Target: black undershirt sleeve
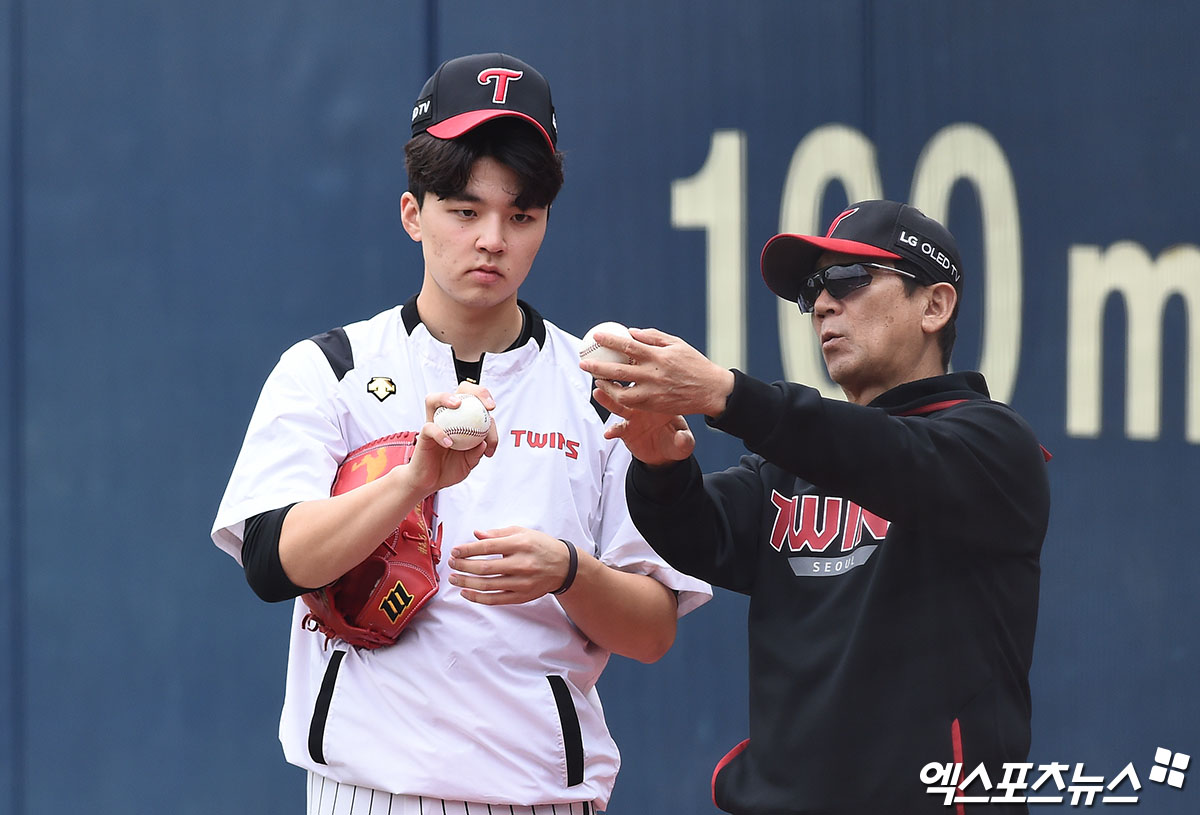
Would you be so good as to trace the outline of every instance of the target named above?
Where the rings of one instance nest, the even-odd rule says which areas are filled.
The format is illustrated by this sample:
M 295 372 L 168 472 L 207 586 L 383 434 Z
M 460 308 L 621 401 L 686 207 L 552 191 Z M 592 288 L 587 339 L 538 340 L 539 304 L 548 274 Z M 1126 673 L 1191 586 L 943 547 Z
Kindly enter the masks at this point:
M 286 515 L 295 504 L 258 514 L 246 520 L 243 538 L 242 555 L 243 566 L 248 584 L 263 601 L 278 602 L 295 598 L 312 590 L 295 585 L 289 578 L 282 567 L 279 552 L 279 546 L 282 527 Z

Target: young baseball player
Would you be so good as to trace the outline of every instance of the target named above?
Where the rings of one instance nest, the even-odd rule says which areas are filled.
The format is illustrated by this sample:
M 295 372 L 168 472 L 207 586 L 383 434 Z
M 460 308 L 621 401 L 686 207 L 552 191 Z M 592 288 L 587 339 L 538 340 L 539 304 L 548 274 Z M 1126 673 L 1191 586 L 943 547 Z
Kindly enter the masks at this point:
M 563 181 L 550 88 L 536 69 L 508 55 L 492 53 L 449 60 L 427 81 L 413 109 L 412 138 L 405 148 L 410 189 L 401 197 L 402 226 L 423 249 L 424 277 L 417 296 L 374 317 L 296 344 L 285 352 L 263 388 L 213 527 L 214 542 L 242 563 L 254 590 L 269 601 L 293 598 L 336 581 L 365 558 L 413 506 L 432 493 L 442 588 L 390 646 L 357 648 L 308 625 L 310 608 L 296 599 L 280 737 L 288 761 L 308 770 L 308 813 L 579 815 L 605 809 L 620 763 L 594 686 L 612 652 L 650 663 L 673 643 L 677 618 L 712 596 L 707 585 L 672 570 L 644 542 L 628 517 L 624 489 L 629 451 L 604 435 L 609 413 L 591 402 L 591 377 L 578 368 L 578 342 L 517 297 L 545 235 L 549 209 Z M 329 497 L 337 466 L 356 448 L 390 433 L 420 430 L 412 460 L 355 490 Z M 430 421 L 436 407 L 456 405 L 456 391 L 477 394 L 494 413 L 488 439 L 466 452 L 447 448 L 447 434 Z
M 656 331 L 632 331 L 632 339 L 597 338 L 632 357 L 637 365 L 583 362 L 598 378 L 633 381 L 629 390 L 598 381 L 597 399 L 627 419 L 609 432 L 625 440 L 637 460 L 629 472 L 630 508 L 639 530 L 676 568 L 749 596 L 750 732 L 719 764 L 713 778 L 714 801 L 725 811 L 755 815 L 794 813 L 945 813 L 950 799 L 1002 797 L 1006 763 L 1026 761 L 1030 740 L 1030 670 L 1038 605 L 1040 553 L 1048 522 L 1049 494 L 1043 452 L 1027 424 L 1010 407 L 991 400 L 979 372 L 947 373 L 964 267 L 949 231 L 909 205 L 864 200 L 839 215 L 825 236 L 778 235 L 766 244 L 761 263 L 767 287 L 811 316 L 828 372 L 848 401 L 825 399 L 812 387 L 783 381 L 769 384 L 715 365 L 682 341 Z M 701 475 L 683 414 L 704 414 L 709 425 L 742 439 L 751 454 L 725 472 Z M 1026 811 L 1024 804 L 991 804 L 987 812 Z M 963 794 L 955 787 L 982 766 L 983 772 Z

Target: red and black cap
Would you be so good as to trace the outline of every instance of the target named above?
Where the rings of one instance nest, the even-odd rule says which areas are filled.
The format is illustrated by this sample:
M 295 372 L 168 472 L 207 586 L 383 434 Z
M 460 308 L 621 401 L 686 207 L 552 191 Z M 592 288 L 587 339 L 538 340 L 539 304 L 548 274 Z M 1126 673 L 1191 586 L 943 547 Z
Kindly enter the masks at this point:
M 442 139 L 453 139 L 492 119 L 507 116 L 523 119 L 537 128 L 554 152 L 557 141 L 557 131 L 549 84 L 539 72 L 520 59 L 501 53 L 466 55 L 443 63 L 423 86 L 412 112 L 412 136 L 425 132 Z
M 918 275 L 919 282 L 927 285 L 947 281 L 961 291 L 961 260 L 955 239 L 945 227 L 910 205 L 884 200 L 869 200 L 853 204 L 834 219 L 824 237 L 786 234 L 775 235 L 765 244 L 760 261 L 762 276 L 768 287 L 781 298 L 795 301 L 803 281 L 817 270 L 817 260 L 825 251 L 884 261 L 904 260 Z

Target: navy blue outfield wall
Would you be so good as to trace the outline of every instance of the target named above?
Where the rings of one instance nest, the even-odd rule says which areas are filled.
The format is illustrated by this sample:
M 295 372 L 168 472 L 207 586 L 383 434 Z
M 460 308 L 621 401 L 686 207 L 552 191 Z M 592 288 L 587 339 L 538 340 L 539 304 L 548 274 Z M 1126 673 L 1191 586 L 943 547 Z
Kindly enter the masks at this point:
M 410 102 L 433 64 L 461 53 L 504 49 L 536 65 L 552 80 L 568 177 L 524 297 L 574 333 L 604 319 L 661 328 L 762 379 L 790 378 L 830 388 L 801 317 L 771 296 L 757 275 L 758 250 L 775 231 L 817 231 L 848 200 L 880 196 L 912 200 L 959 235 L 968 275 L 955 368 L 978 368 L 1029 419 L 1050 451 L 1054 512 L 1043 563 L 1043 595 L 1033 678 L 1035 764 L 1062 763 L 1111 782 L 1130 764 L 1138 774 L 1140 804 L 1156 814 L 1200 811 L 1200 778 L 1173 787 L 1170 760 L 1200 750 L 1198 541 L 1192 511 L 1200 467 L 1199 73 L 1194 56 L 1200 9 L 1188 2 L 713 2 L 341 2 L 88 2 L 0 0 L 0 448 L 0 648 L 10 656 L 0 668 L 0 813 L 299 813 L 304 805 L 302 773 L 284 763 L 277 739 L 289 609 L 256 601 L 234 563 L 208 543 L 208 529 L 260 385 L 281 351 L 295 340 L 374 313 L 417 290 L 421 258 L 396 219 Z M 614 658 L 600 688 L 625 759 L 610 813 L 714 812 L 707 785 L 714 763 L 746 734 L 744 600 L 724 593 L 682 622 L 675 649 L 653 667 Z M 711 469 L 736 461 L 740 447 L 696 423 L 703 465 Z

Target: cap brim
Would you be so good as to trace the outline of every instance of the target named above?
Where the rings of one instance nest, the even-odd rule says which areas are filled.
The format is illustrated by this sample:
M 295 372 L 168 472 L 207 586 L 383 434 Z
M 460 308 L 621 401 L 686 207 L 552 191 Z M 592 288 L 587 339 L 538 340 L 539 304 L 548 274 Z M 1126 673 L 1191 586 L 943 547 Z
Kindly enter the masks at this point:
M 444 139 L 451 139 L 456 138 L 490 120 L 506 116 L 519 118 L 533 125 L 545 139 L 551 151 L 555 152 L 555 145 L 549 134 L 545 130 L 534 118 L 518 111 L 497 109 L 481 109 L 483 110 L 470 111 L 453 116 L 427 128 L 427 132 L 437 138 Z
M 779 297 L 793 302 L 799 294 L 801 283 L 816 270 L 817 259 L 825 252 L 830 252 L 868 258 L 889 259 L 902 259 L 900 255 L 869 244 L 843 239 L 799 235 L 784 233 L 772 237 L 765 245 L 760 258 L 761 274 L 768 288 Z

